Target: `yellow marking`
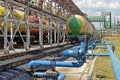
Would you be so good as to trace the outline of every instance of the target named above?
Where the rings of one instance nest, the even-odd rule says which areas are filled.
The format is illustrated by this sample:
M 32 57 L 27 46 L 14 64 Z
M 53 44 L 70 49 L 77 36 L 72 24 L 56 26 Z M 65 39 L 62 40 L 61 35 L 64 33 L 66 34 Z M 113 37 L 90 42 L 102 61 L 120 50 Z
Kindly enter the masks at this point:
M 82 28 L 80 29 L 80 33 L 82 33 L 86 31 L 86 21 L 82 16 L 76 15 L 76 17 L 78 17 L 82 22 Z

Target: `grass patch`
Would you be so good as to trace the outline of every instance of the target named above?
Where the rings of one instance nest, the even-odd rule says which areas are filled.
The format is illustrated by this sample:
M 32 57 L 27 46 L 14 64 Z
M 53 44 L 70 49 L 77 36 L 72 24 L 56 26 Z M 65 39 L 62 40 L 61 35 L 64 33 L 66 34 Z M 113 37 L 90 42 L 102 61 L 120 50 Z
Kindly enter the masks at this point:
M 114 44 L 115 46 L 115 52 L 116 54 L 119 58 L 120 60 L 120 35 L 116 35 L 118 36 L 107 36 L 109 37 L 106 36 L 102 39 L 109 41 L 110 44 Z
M 93 74 L 93 76 L 92 80 L 98 80 L 100 79 L 95 76 L 98 75 L 102 75 L 107 76 L 101 80 L 116 80 L 115 77 L 113 70 L 111 66 L 110 58 L 108 57 L 98 57 L 95 64 Z
M 108 57 L 98 57 L 97 59 L 94 67 L 92 80 L 116 80 L 115 77 L 114 72 L 112 68 L 111 61 L 110 63 L 110 58 Z M 116 54 L 119 58 L 120 60 L 120 35 L 116 36 L 106 36 L 102 39 L 105 40 L 107 40 L 110 44 L 114 44 L 115 46 L 115 52 Z M 98 75 L 107 76 L 105 78 L 101 79 L 96 77 L 96 75 Z M 108 52 L 104 49 L 100 49 L 99 53 L 106 53 Z

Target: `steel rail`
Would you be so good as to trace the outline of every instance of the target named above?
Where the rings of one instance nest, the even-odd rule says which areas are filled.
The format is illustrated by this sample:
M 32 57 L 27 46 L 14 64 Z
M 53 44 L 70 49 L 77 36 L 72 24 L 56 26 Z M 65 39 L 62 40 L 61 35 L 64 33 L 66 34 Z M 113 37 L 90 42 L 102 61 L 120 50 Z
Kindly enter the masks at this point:
M 73 44 L 69 44 L 67 45 L 59 46 L 52 48 L 47 48 L 44 50 L 37 50 L 31 51 L 24 53 L 26 52 L 19 54 L 21 53 L 17 54 L 12 54 L 11 56 L 9 55 L 3 57 L 5 58 L 0 57 L 2 58 L 0 59 L 4 61 L 0 61 L 1 65 L 0 63 L 0 71 L 1 69 L 5 69 L 8 68 L 6 69 L 10 68 L 22 65 L 29 62 L 29 61 L 38 59 L 43 58 L 47 56 L 54 55 L 52 54 L 57 54 L 61 52 L 66 49 L 70 48 L 78 44 L 72 45 Z M 12 58 L 9 58 L 10 57 Z
M 6 54 L 2 56 L 0 56 L 0 61 L 6 60 L 9 59 L 18 57 L 26 55 L 32 53 L 32 52 L 43 51 L 56 48 L 56 47 L 60 47 L 58 46 L 51 46 L 53 47 L 48 47 L 39 49 L 26 51 L 24 52 L 20 52 L 12 54 Z M 65 46 L 70 44 L 63 44 L 65 45 L 61 45 L 61 46 Z

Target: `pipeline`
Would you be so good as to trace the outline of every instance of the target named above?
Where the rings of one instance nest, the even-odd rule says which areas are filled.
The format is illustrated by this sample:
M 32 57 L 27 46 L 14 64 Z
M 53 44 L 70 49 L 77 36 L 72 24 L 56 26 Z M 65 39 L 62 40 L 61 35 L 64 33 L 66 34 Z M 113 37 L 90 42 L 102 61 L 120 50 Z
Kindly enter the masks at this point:
M 79 67 L 83 65 L 83 63 L 73 62 L 67 62 L 53 61 L 48 61 L 36 60 L 32 60 L 34 61 L 30 61 L 28 64 L 28 67 L 31 68 L 38 67 L 39 66 L 43 66 L 47 67 L 48 65 L 48 67 L 51 66 L 64 67 Z
M 65 67 L 79 67 L 83 65 L 83 57 L 87 51 L 85 44 L 87 45 L 88 44 L 83 41 L 85 40 L 82 40 L 80 46 L 80 50 L 79 48 L 78 52 L 72 53 L 70 53 L 69 49 L 68 51 L 64 51 L 63 53 L 64 55 L 69 54 L 67 55 L 74 54 L 72 55 L 79 54 L 80 54 L 80 56 L 76 55 L 75 57 L 77 57 L 78 62 L 65 62 L 53 61 L 49 61 L 35 60 L 31 61 L 28 63 L 28 67 L 32 68 L 30 67 L 44 66 L 52 66 Z M 74 51 L 73 50 L 73 52 L 74 52 Z
M 97 55 L 98 57 L 98 54 L 86 54 L 88 50 L 88 41 L 85 42 L 84 40 L 81 40 L 80 46 L 76 46 L 71 49 L 72 50 L 67 50 L 63 51 L 63 55 L 66 57 L 72 57 L 76 59 L 76 62 L 67 62 L 55 61 L 51 61 L 45 60 L 47 61 L 43 60 L 45 61 L 41 60 L 34 60 L 29 62 L 28 65 L 29 68 L 40 67 L 38 66 L 50 67 L 54 66 L 61 67 L 81 67 L 84 63 L 84 59 L 86 55 L 89 56 L 96 56 Z M 44 73 L 42 72 L 37 72 L 33 74 L 36 75 L 39 77 L 46 77 L 47 76 L 45 72 Z M 58 75 L 58 80 L 64 80 L 65 76 L 65 74 L 60 73 L 59 77 Z M 96 43 L 92 44 L 92 49 L 94 49 L 96 45 Z M 99 56 L 108 56 L 108 54 L 99 54 Z
M 98 54 L 86 54 L 86 56 L 99 56 L 104 57 L 105 56 L 109 56 L 109 54 L 104 53 L 100 53 Z
M 108 43 L 109 42 L 105 42 L 105 45 L 107 49 L 110 56 L 110 58 L 114 72 L 117 80 L 120 80 L 120 61 L 116 54 L 114 53 L 111 47 Z
M 83 40 L 82 39 L 80 45 L 77 49 L 75 48 L 74 50 L 74 47 L 72 51 L 70 50 L 65 51 L 63 52 L 64 56 L 68 56 L 67 55 L 70 57 L 75 57 L 77 61 L 78 62 L 67 62 L 53 61 L 49 61 L 35 60 L 31 61 L 28 63 L 28 67 L 31 68 L 42 66 L 46 67 L 44 66 L 48 67 L 46 66 L 50 67 L 54 66 L 63 67 L 79 67 L 83 65 L 84 63 L 84 59 L 82 58 L 86 55 L 84 54 L 88 52 L 87 51 L 88 47 L 87 48 L 88 43 L 86 40 L 86 42 Z M 64 78 L 64 74 L 60 74 L 58 78 L 58 80 L 63 80 Z M 35 73 L 36 75 L 44 77 L 42 76 L 46 76 L 46 74 L 44 73 Z M 74 52 L 75 51 L 77 52 Z
M 94 40 L 91 45 L 88 46 L 88 49 L 92 49 L 92 50 L 96 48 L 96 44 L 97 45 L 102 41 L 98 40 Z
M 64 80 L 66 76 L 64 73 L 60 73 L 58 77 L 58 80 Z
M 35 71 L 34 76 L 40 77 L 38 78 L 44 78 L 49 76 L 44 72 L 36 72 Z M 57 80 L 64 80 L 66 76 L 64 73 L 59 73 Z
M 79 49 L 76 49 L 72 50 L 67 50 L 63 51 L 63 55 L 66 57 L 71 57 L 75 58 L 79 56 L 79 57 L 83 55 L 84 54 L 79 52 L 81 51 Z

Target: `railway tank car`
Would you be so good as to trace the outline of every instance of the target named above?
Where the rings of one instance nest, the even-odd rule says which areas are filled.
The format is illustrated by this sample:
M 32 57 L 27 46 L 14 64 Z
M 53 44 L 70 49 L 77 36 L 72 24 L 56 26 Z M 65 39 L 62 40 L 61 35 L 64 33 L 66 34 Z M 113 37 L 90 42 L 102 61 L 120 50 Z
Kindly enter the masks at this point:
M 95 39 L 96 37 L 97 39 L 98 35 L 96 28 L 87 20 L 82 16 L 78 15 L 73 15 L 70 17 L 69 18 L 67 21 L 66 28 L 68 33 L 68 37 L 71 43 L 78 42 L 79 42 L 79 39 L 83 37 L 82 36 L 86 35 L 87 38 L 90 38 L 92 35 Z
M 17 10 L 12 11 L 14 12 L 14 15 L 16 19 L 20 19 L 24 21 L 26 20 L 26 16 L 25 16 L 24 12 Z M 35 23 L 39 23 L 39 18 L 35 16 L 37 15 L 33 14 L 31 15 L 30 13 L 30 20 L 28 21 Z M 37 26 L 35 27 L 36 26 L 31 26 L 30 29 L 31 34 L 38 34 L 38 27 Z M 26 32 L 26 28 L 25 25 L 21 24 L 20 27 L 20 32 L 25 33 Z M 2 16 L 3 18 L 4 14 L 4 7 L 0 6 L 0 16 Z M 3 31 L 4 29 L 4 22 L 1 22 L 0 20 L 0 27 Z M 10 33 L 10 29 L 11 25 L 10 27 L 10 22 L 8 22 L 8 33 Z M 47 21 L 49 20 L 45 20 L 44 19 L 43 24 L 48 25 Z M 8 16 L 10 16 L 10 12 L 8 9 Z M 45 33 L 47 33 L 46 31 Z M 16 28 L 16 27 L 15 26 L 15 28 Z
M 31 43 L 37 43 L 38 45 L 39 41 L 39 27 L 37 26 L 30 26 Z M 25 13 L 19 10 L 13 10 L 14 18 L 16 19 L 23 20 L 23 21 L 27 20 L 27 18 L 25 14 L 23 14 Z M 29 21 L 32 23 L 39 23 L 39 19 L 37 15 L 36 13 L 35 15 L 35 13 L 31 11 L 29 15 L 31 15 L 29 17 Z M 44 28 L 43 26 L 43 42 L 46 42 L 44 43 L 48 42 L 48 36 L 49 28 Z M 23 24 L 21 24 L 19 28 L 19 31 L 23 34 L 21 35 L 26 35 L 26 28 L 28 27 Z M 49 27 L 49 20 L 50 19 L 46 18 L 41 22 L 44 24 L 45 27 L 45 25 Z M 15 36 L 14 41 L 18 43 L 22 43 L 22 41 L 18 33 L 18 37 L 16 37 Z M 0 6 L 0 16 L 3 17 L 4 17 L 4 7 L 2 6 Z M 7 25 L 8 29 L 7 33 L 8 32 L 9 35 L 11 33 L 11 22 L 8 22 Z M 4 30 L 4 21 L 0 21 L 0 29 L 3 30 Z M 12 22 L 12 24 L 14 27 L 13 26 L 13 31 L 15 31 L 16 27 L 17 29 L 16 24 L 13 24 Z M 7 14 L 10 19 L 10 13 L 11 15 L 9 8 L 7 11 L 8 14 Z M 3 44 L 3 37 L 0 37 L 0 42 L 1 40 Z M 0 36 L 2 33 L 2 31 L 0 31 Z M 53 23 L 54 27 L 57 27 L 54 25 Z
M 14 13 L 16 19 L 18 19 L 25 20 L 24 13 L 21 11 L 15 10 Z M 21 24 L 19 29 L 20 29 L 21 32 L 25 33 L 26 31 L 25 32 L 26 27 L 22 24 Z M 3 18 L 4 14 L 4 7 L 0 6 L 0 16 L 2 16 Z M 3 31 L 4 29 L 4 22 L 1 22 L 0 20 L 0 27 Z M 10 33 L 10 30 L 11 24 L 12 23 L 8 22 L 8 33 Z M 7 13 L 8 17 L 10 17 L 10 11 L 8 9 L 7 11 L 8 15 Z M 15 25 L 15 24 L 14 23 L 14 25 Z
M 31 43 L 34 43 L 35 39 L 39 40 L 38 36 L 39 34 L 39 27 L 37 26 L 30 26 L 30 35 L 32 35 L 31 38 L 32 40 L 30 41 L 34 41 Z M 25 14 L 23 14 L 25 13 L 19 10 L 13 10 L 14 18 L 16 19 L 23 20 L 23 21 L 27 20 L 27 18 Z M 34 14 L 30 14 L 30 16 L 29 21 L 33 23 L 39 23 L 39 18 Z M 23 24 L 21 24 L 19 28 L 19 31 L 24 35 L 26 35 L 26 28 L 28 27 Z M 0 16 L 3 17 L 4 17 L 4 7 L 2 6 L 0 6 Z M 7 31 L 9 35 L 11 32 L 11 22 L 8 22 L 7 25 L 8 30 Z M 20 35 L 19 37 L 15 37 L 14 39 L 17 43 L 21 43 L 23 41 L 20 39 Z M 4 21 L 0 21 L 0 29 L 3 30 L 4 30 Z M 44 20 L 43 23 L 44 25 L 48 25 L 49 24 L 48 20 Z M 44 28 L 43 35 L 45 35 L 49 32 L 47 31 L 49 30 L 45 29 Z M 17 25 L 12 23 L 13 29 L 14 32 L 17 27 L 15 26 Z M 9 8 L 7 11 L 8 14 L 7 15 L 10 19 L 10 13 L 11 15 Z M 3 37 L 0 37 L 0 41 L 3 41 Z M 2 31 L 0 31 L 0 35 L 2 35 Z M 3 46 L 3 44 L 0 44 L 0 46 Z

